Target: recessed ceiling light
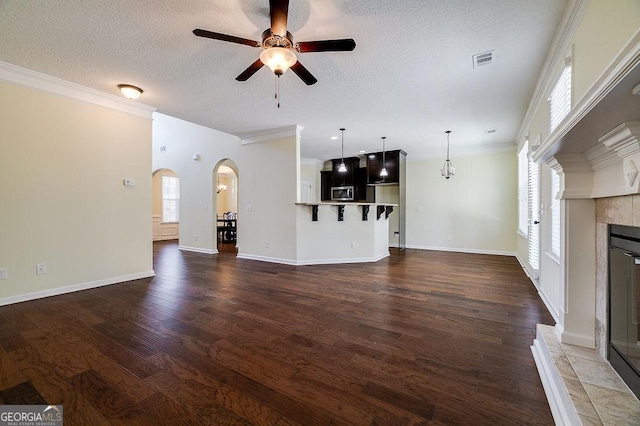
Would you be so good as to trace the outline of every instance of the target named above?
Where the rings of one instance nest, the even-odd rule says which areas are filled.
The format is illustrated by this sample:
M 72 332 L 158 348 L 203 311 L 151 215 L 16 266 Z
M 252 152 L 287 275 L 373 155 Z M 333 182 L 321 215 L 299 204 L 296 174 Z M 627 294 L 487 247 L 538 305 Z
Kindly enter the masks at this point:
M 332 140 L 336 140 L 339 138 L 336 136 L 331 136 L 330 139 Z

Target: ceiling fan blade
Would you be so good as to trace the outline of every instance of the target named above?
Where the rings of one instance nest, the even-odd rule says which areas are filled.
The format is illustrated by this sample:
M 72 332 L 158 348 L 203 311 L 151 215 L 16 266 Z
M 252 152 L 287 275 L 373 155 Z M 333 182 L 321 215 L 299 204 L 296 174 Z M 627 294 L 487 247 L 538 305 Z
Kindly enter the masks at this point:
M 236 78 L 237 81 L 245 81 L 247 80 L 259 70 L 264 65 L 262 61 L 258 59 L 246 69 L 239 75 Z
M 269 0 L 270 8 L 271 30 L 272 33 L 282 37 L 285 37 L 287 34 L 287 30 L 288 10 L 289 0 Z
M 308 85 L 316 84 L 317 80 L 298 60 L 294 65 L 289 68 L 302 80 L 302 81 Z
M 353 39 L 337 39 L 335 40 L 327 40 L 317 41 L 301 42 L 297 43 L 297 50 L 302 53 L 309 52 L 339 51 L 351 51 L 355 49 L 356 44 Z
M 260 43 L 256 41 L 239 37 L 218 33 L 200 29 L 194 29 L 193 34 L 197 36 L 235 43 L 242 44 L 254 47 L 259 47 Z

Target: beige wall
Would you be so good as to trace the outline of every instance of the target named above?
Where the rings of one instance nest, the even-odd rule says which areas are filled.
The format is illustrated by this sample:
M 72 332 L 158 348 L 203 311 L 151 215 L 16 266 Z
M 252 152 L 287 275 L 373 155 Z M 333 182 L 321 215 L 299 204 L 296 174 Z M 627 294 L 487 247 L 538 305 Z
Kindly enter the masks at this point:
M 0 267 L 8 268 L 8 279 L 0 282 L 0 304 L 32 297 L 39 297 L 77 287 L 105 284 L 152 274 L 151 218 L 152 214 L 151 185 L 151 119 L 50 93 L 0 81 Z M 36 275 L 36 263 L 46 263 L 47 274 Z M 135 180 L 135 187 L 123 187 L 124 178 Z
M 451 157 L 457 173 L 448 180 L 441 176 L 440 170 L 444 158 L 412 161 L 407 161 L 407 247 L 511 254 L 516 251 L 517 185 L 517 160 L 514 151 L 508 152 L 460 157 Z

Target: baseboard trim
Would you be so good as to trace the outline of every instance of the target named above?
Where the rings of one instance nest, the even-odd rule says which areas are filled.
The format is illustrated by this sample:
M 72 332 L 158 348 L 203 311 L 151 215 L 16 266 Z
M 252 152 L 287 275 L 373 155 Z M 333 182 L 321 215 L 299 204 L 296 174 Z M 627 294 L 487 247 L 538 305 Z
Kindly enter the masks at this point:
M 258 261 L 266 262 L 271 263 L 285 264 L 286 265 L 297 266 L 297 262 L 295 260 L 279 258 L 270 257 L 243 253 L 238 253 L 236 257 L 242 259 Z
M 186 246 L 179 245 L 178 248 L 180 250 L 199 253 L 208 254 L 217 254 L 218 252 L 217 250 L 194 247 Z
M 389 252 L 375 257 L 365 258 L 356 258 L 334 259 L 322 259 L 300 260 L 296 260 L 277 258 L 242 253 L 238 253 L 236 257 L 243 259 L 252 260 L 296 266 L 320 265 L 331 264 L 369 263 L 373 263 L 390 256 Z
M 554 320 L 555 323 L 559 323 L 559 315 L 557 311 L 553 306 L 546 295 L 543 291 L 539 289 L 538 294 L 541 299 L 549 312 L 552 316 Z
M 455 252 L 475 254 L 501 255 L 504 256 L 517 256 L 517 253 L 504 251 L 490 250 L 479 249 L 461 248 L 445 247 L 425 246 L 411 245 L 407 244 L 405 248 L 412 249 L 425 250 L 440 251 Z
M 306 265 L 338 264 L 363 263 L 374 263 L 385 258 L 390 256 L 389 252 L 375 257 L 365 258 L 358 258 L 336 259 L 324 259 L 304 260 L 297 261 L 297 265 L 303 266 Z
M 45 290 L 20 295 L 0 298 L 0 306 L 12 304 L 70 293 L 78 291 L 90 289 L 140 279 L 147 278 L 155 276 L 155 272 L 152 270 L 143 272 L 125 275 L 98 280 Z
M 595 336 L 584 335 L 564 330 L 561 331 L 561 342 L 567 344 L 579 346 L 589 348 L 595 348 Z
M 576 415 L 568 394 L 561 379 L 548 350 L 545 346 L 542 338 L 539 335 L 534 341 L 531 349 L 534 359 L 554 420 L 555 424 L 559 426 L 580 424 L 579 420 Z

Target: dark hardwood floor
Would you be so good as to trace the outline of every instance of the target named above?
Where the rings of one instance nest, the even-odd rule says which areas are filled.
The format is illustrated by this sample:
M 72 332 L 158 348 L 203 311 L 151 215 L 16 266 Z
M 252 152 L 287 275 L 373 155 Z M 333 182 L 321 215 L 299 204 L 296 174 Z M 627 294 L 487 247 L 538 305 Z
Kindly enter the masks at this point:
M 475 425 L 554 424 L 530 350 L 537 323 L 552 324 L 552 319 L 514 257 L 409 250 L 392 252 L 392 256 L 373 264 L 357 264 L 295 267 L 238 259 L 228 252 L 213 256 L 179 251 L 175 242 L 154 243 L 156 277 L 13 305 L 0 307 L 0 404 L 64 404 L 64 425 L 139 424 L 187 425 L 204 424 L 323 425 L 450 424 Z

